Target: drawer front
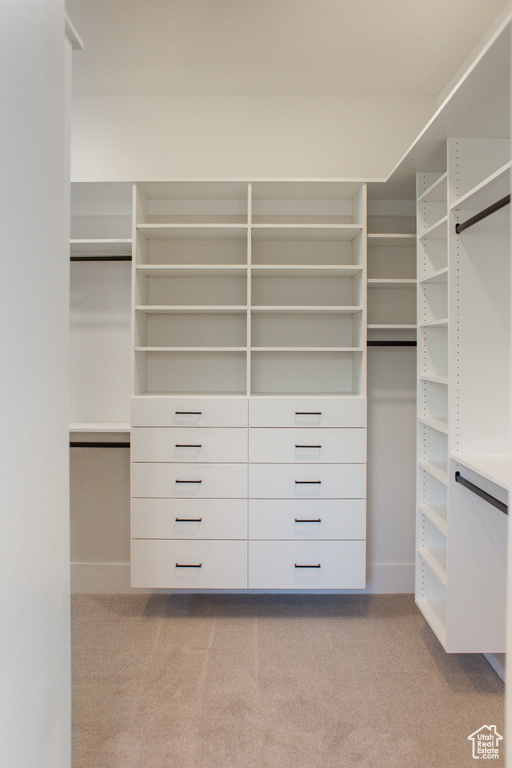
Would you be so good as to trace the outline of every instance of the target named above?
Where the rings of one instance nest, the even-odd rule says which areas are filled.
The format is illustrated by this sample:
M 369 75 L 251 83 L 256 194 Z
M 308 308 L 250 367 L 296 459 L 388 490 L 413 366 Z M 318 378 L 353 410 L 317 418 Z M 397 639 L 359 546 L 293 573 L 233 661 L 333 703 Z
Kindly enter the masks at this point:
M 283 464 L 254 464 L 250 466 L 249 479 L 249 494 L 251 498 L 286 498 L 290 499 L 301 498 L 366 498 L 366 464 L 299 464 L 295 465 Z
M 150 498 L 133 498 L 131 505 L 131 538 L 154 539 L 247 539 L 247 501 L 240 499 L 172 499 Z
M 253 589 L 361 589 L 365 587 L 366 558 L 365 553 L 366 546 L 364 541 L 250 541 L 249 546 L 249 587 Z
M 300 397 L 264 398 L 253 397 L 249 401 L 249 426 L 261 427 L 366 427 L 366 398 L 304 398 Z
M 131 496 L 136 497 L 186 498 L 247 498 L 247 464 L 208 464 L 152 463 L 133 463 L 131 467 Z
M 248 453 L 247 438 L 247 428 L 156 428 L 134 427 L 131 431 L 131 461 L 136 462 L 246 462 Z
M 247 589 L 247 543 L 239 541 L 183 541 L 161 540 L 131 540 L 131 586 L 141 588 L 220 589 Z
M 181 397 L 133 397 L 131 401 L 131 426 L 164 427 L 168 426 L 187 427 L 246 427 L 248 423 L 248 403 L 247 398 Z
M 332 539 L 366 539 L 366 501 L 362 499 L 324 499 L 316 500 L 304 499 L 264 500 L 254 499 L 249 502 L 249 535 L 250 539 L 287 540 L 296 540 L 309 539 L 313 540 Z
M 250 428 L 249 433 L 249 458 L 251 462 L 259 463 L 272 462 L 295 463 L 366 463 L 366 429 L 360 428 L 336 428 L 332 429 L 312 428 L 297 428 L 293 429 L 279 428 Z

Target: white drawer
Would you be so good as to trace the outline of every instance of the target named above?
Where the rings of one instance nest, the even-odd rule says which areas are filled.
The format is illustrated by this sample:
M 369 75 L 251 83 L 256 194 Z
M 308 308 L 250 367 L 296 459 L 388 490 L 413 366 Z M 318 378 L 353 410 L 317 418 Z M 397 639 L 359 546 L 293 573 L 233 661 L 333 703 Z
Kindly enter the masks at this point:
M 366 429 L 362 428 L 250 428 L 249 433 L 249 458 L 251 462 L 316 463 L 366 463 Z
M 268 539 L 273 540 L 286 539 L 293 540 L 310 539 L 314 540 L 329 539 L 366 539 L 366 501 L 362 499 L 326 499 L 314 500 L 306 499 L 285 499 L 253 500 L 249 501 L 249 538 L 254 539 Z
M 249 425 L 256 427 L 366 427 L 366 398 L 338 397 L 310 398 L 299 397 L 263 398 L 251 397 L 249 401 Z
M 134 463 L 131 467 L 131 496 L 136 497 L 193 498 L 247 498 L 247 465 L 241 464 Z
M 247 429 L 239 428 L 174 428 L 134 427 L 131 431 L 131 461 L 139 462 L 246 462 L 248 453 L 247 438 Z
M 135 588 L 234 589 L 243 589 L 247 587 L 247 543 L 239 541 L 183 541 L 161 540 L 131 540 L 131 586 Z
M 366 545 L 364 541 L 250 541 L 249 546 L 249 587 L 253 589 L 361 589 L 365 587 L 366 556 L 365 555 Z
M 247 501 L 240 499 L 172 499 L 150 498 L 133 498 L 131 504 L 131 538 L 160 539 L 247 539 Z
M 249 475 L 249 497 L 254 498 L 366 498 L 366 464 L 299 464 L 295 465 L 283 464 L 251 464 Z
M 183 397 L 133 397 L 131 401 L 131 426 L 151 426 L 158 427 L 165 426 L 192 427 L 246 427 L 248 423 L 248 403 L 247 398 Z

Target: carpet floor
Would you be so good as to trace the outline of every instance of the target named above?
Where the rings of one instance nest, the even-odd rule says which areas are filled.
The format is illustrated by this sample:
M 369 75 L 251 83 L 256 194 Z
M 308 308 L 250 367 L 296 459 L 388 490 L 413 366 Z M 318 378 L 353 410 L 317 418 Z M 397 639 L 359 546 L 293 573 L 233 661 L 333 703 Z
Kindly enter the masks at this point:
M 73 768 L 381 768 L 463 768 L 476 765 L 468 736 L 484 725 L 493 725 L 504 735 L 504 684 L 481 655 L 445 654 L 409 595 L 221 595 L 74 595 L 72 602 L 73 693 Z M 494 765 L 505 765 L 503 741 Z

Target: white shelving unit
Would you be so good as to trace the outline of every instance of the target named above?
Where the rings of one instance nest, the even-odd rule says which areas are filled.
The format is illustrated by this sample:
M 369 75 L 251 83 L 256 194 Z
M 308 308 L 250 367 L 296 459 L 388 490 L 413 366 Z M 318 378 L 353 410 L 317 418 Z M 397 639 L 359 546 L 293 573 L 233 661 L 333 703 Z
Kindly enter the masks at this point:
M 130 374 L 130 316 L 131 271 L 129 262 L 132 250 L 131 225 L 131 184 L 111 183 L 72 183 L 71 188 L 71 230 L 70 253 L 71 258 L 70 355 L 70 429 L 74 432 L 129 432 Z
M 358 183 L 276 182 L 199 182 L 141 183 L 134 186 L 133 343 L 132 466 L 132 583 L 133 587 L 209 589 L 361 589 L 365 583 L 366 412 L 366 188 Z M 226 451 L 225 444 L 235 440 L 249 445 L 249 453 Z M 226 500 L 236 523 L 218 511 L 219 499 Z M 336 435 L 340 449 L 328 448 Z M 174 525 L 164 518 L 177 514 Z
M 368 310 L 368 338 L 369 342 L 403 341 L 416 341 L 416 304 L 415 211 L 411 209 L 406 201 L 391 201 L 372 201 L 372 207 L 369 211 L 367 244 L 368 262 L 367 296 Z
M 418 174 L 418 318 L 419 336 L 418 365 L 418 473 L 416 598 L 419 606 L 447 651 L 499 653 L 505 650 L 506 516 L 492 503 L 507 504 L 510 465 L 509 405 L 510 249 L 509 210 L 502 208 L 480 219 L 481 211 L 510 193 L 509 139 L 463 139 L 447 141 L 447 172 Z M 478 618 L 475 606 L 487 605 L 485 622 Z M 462 231 L 456 232 L 456 224 L 462 224 Z

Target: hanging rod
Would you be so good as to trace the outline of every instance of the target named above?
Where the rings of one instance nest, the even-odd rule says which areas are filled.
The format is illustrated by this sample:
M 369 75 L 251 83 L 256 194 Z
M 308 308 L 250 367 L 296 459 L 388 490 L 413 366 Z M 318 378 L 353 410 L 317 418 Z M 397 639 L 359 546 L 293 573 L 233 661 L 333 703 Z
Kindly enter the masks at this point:
M 456 234 L 459 234 L 463 231 L 509 204 L 512 196 L 509 194 L 499 200 L 464 222 L 456 224 L 455 229 Z
M 466 479 L 462 477 L 459 471 L 455 471 L 455 481 L 474 493 L 502 512 L 508 515 L 508 506 L 483 490 Z
M 130 442 L 111 442 L 77 441 L 70 441 L 70 447 L 90 447 L 99 448 L 97 447 L 106 448 L 130 448 Z
M 411 340 L 367 340 L 367 346 L 386 346 L 397 347 L 401 346 L 406 347 L 417 347 L 417 341 Z
M 84 256 L 76 256 L 70 255 L 70 261 L 80 262 L 99 261 L 103 262 L 104 261 L 116 262 L 127 261 L 132 261 L 132 255 L 124 255 Z

